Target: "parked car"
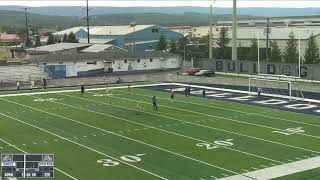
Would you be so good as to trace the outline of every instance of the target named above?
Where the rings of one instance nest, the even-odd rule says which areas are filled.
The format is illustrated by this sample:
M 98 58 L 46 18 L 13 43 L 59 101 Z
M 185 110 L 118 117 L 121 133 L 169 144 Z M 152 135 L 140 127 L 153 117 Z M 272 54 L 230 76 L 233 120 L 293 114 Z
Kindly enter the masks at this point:
M 200 71 L 196 73 L 195 72 L 195 76 L 201 76 L 210 77 L 215 75 L 215 72 L 210 70 L 202 70 Z
M 187 70 L 187 74 L 190 76 L 193 76 L 198 72 L 202 70 L 199 68 L 191 68 Z

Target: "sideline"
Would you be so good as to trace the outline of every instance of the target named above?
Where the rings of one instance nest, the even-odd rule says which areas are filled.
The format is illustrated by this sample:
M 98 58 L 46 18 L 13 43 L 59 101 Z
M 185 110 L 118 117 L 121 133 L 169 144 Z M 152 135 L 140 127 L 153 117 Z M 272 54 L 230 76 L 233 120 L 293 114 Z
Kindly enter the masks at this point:
M 243 175 L 249 176 L 254 178 L 267 180 L 281 177 L 297 173 L 299 173 L 310 170 L 315 169 L 320 167 L 320 156 L 312 158 L 286 164 L 284 164 L 263 169 L 250 172 L 242 174 Z M 242 176 L 236 175 L 235 176 L 231 176 L 219 179 L 222 180 L 242 180 Z

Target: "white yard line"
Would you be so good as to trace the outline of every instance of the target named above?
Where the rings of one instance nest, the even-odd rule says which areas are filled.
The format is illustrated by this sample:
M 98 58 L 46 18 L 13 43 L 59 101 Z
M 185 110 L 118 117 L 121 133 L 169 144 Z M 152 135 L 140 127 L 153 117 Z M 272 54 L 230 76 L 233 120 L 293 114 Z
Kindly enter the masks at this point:
M 54 133 L 37 126 L 34 125 L 21 120 L 4 114 L 2 113 L 0 113 L 0 115 L 11 119 L 24 124 L 30 126 L 39 130 L 47 133 L 51 135 L 55 136 L 72 144 L 74 144 L 86 149 L 90 150 L 91 151 L 109 158 L 117 161 L 134 168 L 138 170 L 146 173 L 153 176 L 158 178 L 160 179 L 164 179 L 166 180 L 167 178 L 161 176 L 146 170 L 139 167 L 135 166 L 120 159 L 118 159 L 104 153 L 90 147 L 79 143 L 71 140 L 69 139 Z
M 226 130 L 213 127 L 200 124 L 190 122 L 171 117 L 158 114 L 152 113 L 153 114 L 160 117 L 164 117 L 165 118 L 170 119 L 181 122 L 188 124 L 192 124 L 196 126 L 203 127 L 220 131 L 225 132 L 236 135 L 246 137 L 253 139 L 262 141 L 267 142 L 284 146 L 301 150 L 308 151 L 310 152 L 319 154 L 320 152 L 304 148 L 291 145 L 283 143 L 277 142 L 270 140 L 265 139 L 252 136 L 239 133 L 238 133 L 231 131 Z M 98 103 L 101 103 L 103 102 L 91 100 L 85 99 L 83 100 L 86 100 Z M 107 103 L 103 103 L 104 104 L 108 105 L 107 104 Z M 65 95 L 66 96 L 65 94 L 61 94 L 61 95 Z M 137 101 L 135 102 L 139 102 L 141 101 Z M 145 103 L 144 101 L 143 103 Z M 145 112 L 144 110 L 143 112 Z
M 191 157 L 187 156 L 156 146 L 150 144 L 122 135 L 112 132 L 106 130 L 92 125 L 77 121 L 73 119 L 56 114 L 44 111 L 33 107 L 18 103 L 13 101 L 7 100 L 0 98 L 1 100 L 5 101 L 18 105 L 32 109 L 41 112 L 48 114 L 74 122 L 94 129 L 98 130 L 117 136 L 133 141 L 138 143 L 143 144 L 147 146 L 152 147 L 159 150 L 181 157 L 212 167 L 231 173 L 235 174 L 239 174 L 239 173 L 232 171 L 216 165 L 199 160 Z M 61 103 L 57 103 L 60 104 L 65 105 L 79 109 L 87 111 L 91 111 L 84 108 L 77 107 L 66 104 Z M 125 119 L 114 116 L 108 115 L 108 116 L 113 118 L 120 119 L 127 121 L 130 121 Z M 101 113 L 101 115 L 106 115 L 108 114 Z M 1 115 L 6 116 L 8 116 L 1 113 L 0 114 Z M 91 112 L 97 113 L 99 112 L 92 111 Z M 65 138 L 66 140 L 71 141 L 71 140 Z
M 221 116 L 212 115 L 195 111 L 178 108 L 165 105 L 157 105 L 160 106 L 181 111 L 187 112 L 195 114 L 197 114 L 209 117 L 218 118 L 226 120 L 243 124 L 247 124 L 250 125 L 264 128 L 273 130 L 282 131 L 284 130 L 282 129 L 276 128 L 268 126 L 252 123 L 238 120 L 230 118 L 228 118 Z M 148 102 L 142 101 L 138 101 L 126 98 L 116 97 L 112 97 L 115 98 L 130 101 L 146 104 L 150 104 Z M 295 133 L 304 136 L 320 139 L 320 136 L 318 136 L 302 133 Z
M 133 121 L 131 121 L 127 119 L 121 118 L 104 113 L 99 112 L 86 109 L 77 107 L 67 104 L 62 103 L 54 102 L 55 103 L 71 107 L 91 112 L 102 115 L 107 116 L 121 120 L 131 123 L 146 127 L 157 130 L 167 133 L 176 135 L 182 137 L 206 143 L 210 143 L 210 142 L 196 138 L 184 135 L 174 132 L 165 130 L 155 127 L 147 125 Z M 244 154 L 249 155 L 254 157 L 259 158 L 278 163 L 282 163 L 283 162 L 279 161 L 265 157 L 250 153 L 242 151 L 232 148 L 227 147 L 223 147 L 223 148 L 234 151 Z M 112 106 L 124 109 L 142 112 L 145 113 L 152 115 L 156 115 L 156 114 L 141 110 L 138 110 L 121 106 L 119 106 L 112 104 Z M 64 94 L 60 94 L 62 95 L 70 97 L 93 102 L 105 105 L 111 105 L 97 101 L 86 99 L 81 98 L 69 95 Z
M 320 167 L 320 156 L 312 158 L 285 164 L 279 165 L 267 168 L 254 171 L 245 173 L 242 173 L 248 176 L 253 177 L 260 180 L 267 180 L 271 179 L 278 178 L 285 176 L 310 170 L 315 169 Z M 242 180 L 242 176 L 236 175 L 232 176 L 219 179 L 221 180 Z
M 0 138 L 0 142 L 1 141 L 10 146 L 18 150 L 23 153 L 27 154 L 29 153 L 25 151 L 12 144 L 7 141 L 3 140 L 5 139 Z M 56 170 L 63 174 L 71 179 L 75 180 L 79 180 L 78 179 L 67 173 L 63 171 L 56 167 L 55 166 L 55 170 Z M 8 178 L 11 179 L 17 179 L 15 178 Z
M 282 118 L 265 115 L 262 115 L 266 113 L 266 112 L 261 113 L 257 113 L 245 112 L 232 109 L 225 108 L 217 106 L 202 104 L 186 101 L 179 100 L 175 99 L 175 101 L 180 102 L 187 104 L 190 104 L 200 106 L 213 108 L 217 109 L 226 110 L 231 112 L 235 112 L 247 115 L 253 115 L 263 117 L 265 117 L 282 121 L 289 122 L 306 125 L 316 127 L 320 127 L 320 125 L 313 124 L 304 122 L 301 122 L 293 120 Z M 132 94 L 147 97 L 153 97 L 151 96 L 145 95 L 138 93 L 127 92 L 121 91 L 123 93 Z M 158 99 L 162 99 L 165 100 L 170 101 L 170 99 L 166 98 L 157 97 Z M 209 87 L 204 87 L 207 88 L 211 88 Z
M 0 95 L 0 97 L 8 97 L 25 96 L 37 95 L 46 94 L 53 94 L 69 92 L 80 92 L 80 90 L 78 89 L 73 89 L 71 90 L 60 90 L 54 91 L 36 92 L 24 93 L 6 94 Z M 136 85 L 132 85 L 131 88 L 148 87 L 165 85 L 169 85 L 172 83 L 159 83 L 157 84 L 152 84 Z M 101 87 L 103 88 L 89 88 L 85 90 L 87 91 L 93 91 L 102 90 L 106 90 L 106 87 Z M 116 86 L 112 87 L 108 87 L 108 89 L 119 89 L 128 88 L 128 86 Z

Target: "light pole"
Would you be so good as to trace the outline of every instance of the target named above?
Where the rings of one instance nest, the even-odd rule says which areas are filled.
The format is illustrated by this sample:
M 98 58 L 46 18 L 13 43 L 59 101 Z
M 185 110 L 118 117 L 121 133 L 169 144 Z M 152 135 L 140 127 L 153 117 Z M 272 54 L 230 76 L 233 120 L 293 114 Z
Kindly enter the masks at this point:
M 87 29 L 87 42 L 89 45 L 90 41 L 90 29 L 89 25 L 90 27 L 89 20 L 89 0 L 86 0 L 86 15 Z
M 136 22 L 132 22 L 131 24 L 130 22 L 130 25 L 133 29 L 133 41 L 132 48 L 132 52 L 134 52 L 135 44 L 135 35 L 134 37 L 135 30 Z
M 232 60 L 237 60 L 237 3 L 236 1 L 238 0 L 233 0 L 233 11 L 232 20 L 233 18 L 232 25 Z
M 210 26 L 209 41 L 209 59 L 212 59 L 213 58 L 212 45 L 213 37 L 212 39 L 213 34 L 211 33 L 213 33 L 212 26 L 212 18 L 213 20 L 212 16 L 213 12 L 212 14 L 212 9 L 213 5 L 216 1 L 217 0 L 213 0 L 211 4 L 210 5 L 210 19 L 209 17 L 210 21 Z

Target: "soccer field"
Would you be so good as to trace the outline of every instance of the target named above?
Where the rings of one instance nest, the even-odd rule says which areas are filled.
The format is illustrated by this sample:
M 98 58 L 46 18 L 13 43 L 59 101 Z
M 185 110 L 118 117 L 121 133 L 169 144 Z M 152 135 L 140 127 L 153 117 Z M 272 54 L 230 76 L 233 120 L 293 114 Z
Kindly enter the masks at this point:
M 101 88 L 87 90 L 83 98 L 77 90 L 72 90 L 26 94 L 0 95 L 0 153 L 53 153 L 55 157 L 55 179 L 60 180 L 76 179 L 81 180 L 109 180 L 114 179 L 147 180 L 156 179 L 191 180 L 234 179 L 243 180 L 272 178 L 290 180 L 309 179 L 320 180 L 320 118 L 315 116 L 213 99 L 209 99 L 193 96 L 187 97 L 177 94 L 172 102 L 169 93 L 136 87 L 128 91 L 127 85 L 107 89 Z M 157 97 L 159 111 L 153 111 L 151 100 L 153 96 Z

